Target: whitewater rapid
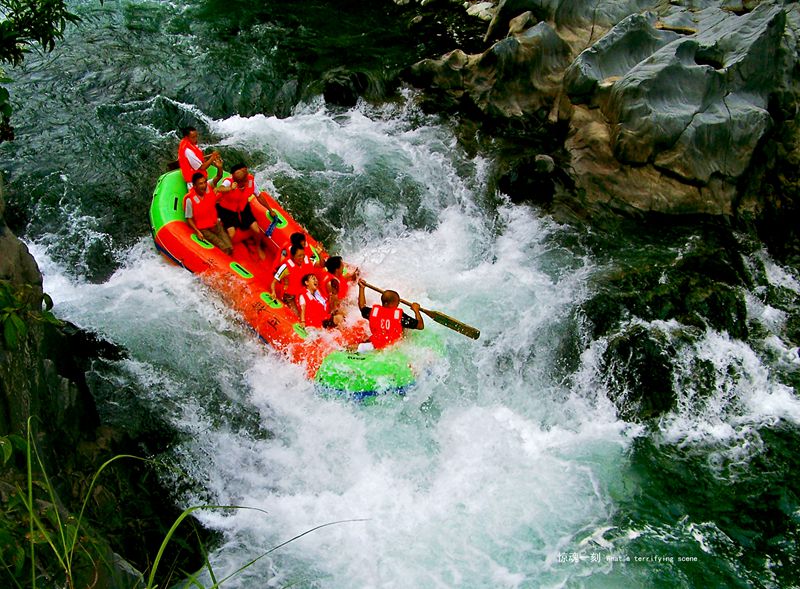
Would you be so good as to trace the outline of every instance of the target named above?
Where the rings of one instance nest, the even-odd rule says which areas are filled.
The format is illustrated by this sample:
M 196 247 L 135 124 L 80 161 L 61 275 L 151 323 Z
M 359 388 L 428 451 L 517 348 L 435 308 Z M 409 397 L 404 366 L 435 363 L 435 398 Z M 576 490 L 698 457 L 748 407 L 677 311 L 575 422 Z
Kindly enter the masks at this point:
M 590 342 L 574 309 L 591 294 L 592 257 L 568 250 L 560 239 L 570 231 L 530 208 L 487 194 L 488 162 L 462 153 L 451 130 L 415 111 L 410 102 L 378 108 L 361 105 L 345 113 L 330 113 L 321 102 L 305 105 L 285 120 L 260 115 L 207 121 L 218 147 L 252 154 L 257 183 L 271 191 L 300 221 L 327 234 L 329 250 L 342 255 L 371 281 L 482 329 L 481 339 L 474 342 L 429 321 L 427 329 L 438 331 L 447 353 L 404 398 L 389 397 L 372 406 L 321 397 L 299 369 L 262 344 L 243 322 L 192 275 L 158 256 L 148 236 L 120 254 L 120 267 L 105 283 L 93 284 L 49 256 L 47 238 L 31 243 L 57 314 L 123 345 L 130 355 L 119 363 L 120 375 L 184 437 L 170 457 L 192 481 L 190 485 L 176 483 L 183 505 L 235 505 L 259 510 L 201 511 L 197 519 L 224 535 L 209 557 L 218 580 L 297 534 L 336 521 L 280 548 L 231 578 L 228 587 L 302 586 L 334 588 L 513 587 L 565 586 L 593 577 L 598 585 L 615 570 L 612 561 L 573 562 L 565 558 L 580 551 L 591 555 L 625 543 L 640 532 L 613 531 L 617 502 L 634 498 L 639 485 L 629 472 L 629 448 L 646 428 L 619 420 L 598 374 L 605 342 Z M 800 421 L 797 399 L 771 381 L 757 357 L 722 335 L 709 333 L 700 351 L 723 369 L 724 354 L 735 355 L 750 378 L 742 391 L 719 388 L 741 400 L 741 410 L 726 414 L 724 398 L 708 400 L 703 411 L 691 409 L 689 393 L 658 434 L 671 444 L 725 440 L 725 426 L 746 437 L 744 429 L 777 417 Z M 560 369 L 561 344 L 573 337 L 587 342 L 576 371 Z

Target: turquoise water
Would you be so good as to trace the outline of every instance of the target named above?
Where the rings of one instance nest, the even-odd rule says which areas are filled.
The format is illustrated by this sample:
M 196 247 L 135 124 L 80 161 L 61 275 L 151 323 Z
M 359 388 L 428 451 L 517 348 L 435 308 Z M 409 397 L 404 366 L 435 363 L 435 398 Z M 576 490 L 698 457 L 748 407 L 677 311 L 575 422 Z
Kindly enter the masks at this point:
M 318 92 L 323 73 L 340 65 L 367 73 L 376 84 L 423 54 L 426 46 L 409 39 L 403 19 L 365 2 L 339 5 L 337 19 L 321 5 L 278 5 L 85 2 L 76 6 L 85 20 L 52 55 L 32 55 L 25 69 L 13 72 L 18 142 L 0 146 L 12 225 L 25 236 L 42 268 L 58 314 L 127 347 L 130 356 L 93 379 L 104 415 L 115 421 L 156 414 L 179 433 L 180 442 L 162 458 L 189 474 L 169 481 L 182 505 L 236 504 L 266 511 L 206 512 L 198 518 L 223 536 L 210 558 L 218 579 L 305 530 L 336 521 L 266 556 L 230 580 L 230 587 L 785 587 L 797 582 L 798 496 L 798 359 L 785 332 L 791 315 L 769 304 L 764 289 L 796 301 L 800 280 L 756 248 L 744 259 L 761 277 L 745 294 L 751 338 L 748 344 L 709 328 L 689 338 L 679 322 L 626 318 L 664 335 L 674 369 L 678 407 L 657 420 L 641 424 L 621 420 L 609 398 L 602 357 L 609 341 L 594 337 L 580 308 L 617 268 L 647 268 L 681 256 L 696 237 L 691 228 L 668 234 L 614 234 L 560 225 L 536 209 L 512 204 L 490 191 L 491 160 L 463 152 L 448 121 L 421 112 L 407 89 L 389 100 L 343 108 L 327 104 Z M 224 304 L 186 272 L 165 263 L 153 248 L 146 219 L 152 187 L 177 147 L 176 127 L 193 122 L 230 163 L 244 157 L 263 185 L 332 250 L 359 266 L 372 281 L 482 329 L 477 343 L 438 327 L 447 354 L 403 400 L 390 399 L 369 408 L 319 396 L 298 370 L 264 347 Z M 696 364 L 708 367 L 706 381 L 698 381 Z

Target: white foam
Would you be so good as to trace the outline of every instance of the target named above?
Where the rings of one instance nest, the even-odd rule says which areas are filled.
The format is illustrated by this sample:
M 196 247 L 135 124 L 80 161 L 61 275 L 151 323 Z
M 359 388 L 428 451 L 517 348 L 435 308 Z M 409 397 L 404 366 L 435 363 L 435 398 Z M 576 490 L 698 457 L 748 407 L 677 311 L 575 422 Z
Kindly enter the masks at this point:
M 276 170 L 291 170 L 296 178 L 321 185 L 320 207 L 336 202 L 342 185 L 388 183 L 382 199 L 354 190 L 349 197 L 354 218 L 339 225 L 339 250 L 373 282 L 482 329 L 481 339 L 473 342 L 426 319 L 429 330 L 438 333 L 446 355 L 404 399 L 391 398 L 370 407 L 318 396 L 300 370 L 257 342 L 231 311 L 192 275 L 161 260 L 146 238 L 125 254 L 121 268 L 103 285 L 64 277 L 65 273 L 34 245 L 58 313 L 127 346 L 133 358 L 125 368 L 151 394 L 153 403 L 172 407 L 166 416 L 192 437 L 174 450 L 174 460 L 204 488 L 184 495 L 185 504 L 212 502 L 248 506 L 266 511 L 202 512 L 202 522 L 224 532 L 224 543 L 210 556 L 218 578 L 295 535 L 330 521 L 355 520 L 322 528 L 280 549 L 230 581 L 231 587 L 301 584 L 335 587 L 513 587 L 573 584 L 584 569 L 559 566 L 555 555 L 609 525 L 614 511 L 611 489 L 625 475 L 627 445 L 642 429 L 621 422 L 596 380 L 600 343 L 585 351 L 579 372 L 566 378 L 556 373 L 560 342 L 568 330 L 579 330 L 572 317 L 575 304 L 587 297 L 593 262 L 560 250 L 554 237 L 564 229 L 528 208 L 505 203 L 488 213 L 478 204 L 486 183 L 486 164 L 458 152 L 452 133 L 424 118 L 403 119 L 405 110 L 359 108 L 335 117 L 316 104 L 286 119 L 237 117 L 212 123 L 226 145 L 263 154 L 265 163 L 253 169 L 261 184 Z M 253 413 L 273 438 L 256 436 L 213 413 L 220 394 Z M 415 198 L 435 216 L 421 221 L 413 219 Z M 791 408 L 775 389 L 775 404 Z

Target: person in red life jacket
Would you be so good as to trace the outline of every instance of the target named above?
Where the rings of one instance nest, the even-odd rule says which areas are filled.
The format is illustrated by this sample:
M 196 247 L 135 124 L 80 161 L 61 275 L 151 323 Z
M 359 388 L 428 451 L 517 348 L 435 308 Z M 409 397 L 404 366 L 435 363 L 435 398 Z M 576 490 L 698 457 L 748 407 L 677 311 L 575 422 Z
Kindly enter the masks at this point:
M 291 234 L 289 240 L 282 244 L 278 253 L 278 263 L 282 263 L 289 257 L 291 247 L 297 245 L 305 249 L 310 259 L 312 259 L 315 266 L 323 267 L 321 257 L 315 255 L 313 248 L 309 248 L 305 234 L 301 232 L 296 232 Z M 317 257 L 316 261 L 313 257 Z
M 276 256 L 273 261 L 273 266 L 277 272 L 277 270 L 290 256 L 291 247 L 296 245 L 303 248 L 305 250 L 307 244 L 305 234 L 301 232 L 296 232 L 291 234 L 289 240 L 285 241 L 282 245 L 280 245 Z
M 187 223 L 197 235 L 201 239 L 208 241 L 229 255 L 233 254 L 233 248 L 231 240 L 218 219 L 216 204 L 218 197 L 214 190 L 214 186 L 221 176 L 223 168 L 219 167 L 216 177 L 210 181 L 200 172 L 196 172 L 191 179 L 193 186 L 184 197 L 184 212 Z
M 369 320 L 371 336 L 369 341 L 359 345 L 357 351 L 361 353 L 375 349 L 382 349 L 400 340 L 403 336 L 403 329 L 424 329 L 424 322 L 420 310 L 420 306 L 417 302 L 412 303 L 411 307 L 415 314 L 413 318 L 406 314 L 399 308 L 400 298 L 398 292 L 388 289 L 381 294 L 381 305 L 374 305 L 370 308 L 366 306 L 365 285 L 364 280 L 359 280 L 358 305 L 364 318 Z
M 291 248 L 294 246 L 302 247 L 306 253 L 314 267 L 318 269 L 317 274 L 319 280 L 324 272 L 324 267 L 322 258 L 318 255 L 313 258 L 314 252 L 313 247 L 308 247 L 305 234 L 301 232 L 295 232 L 290 235 L 290 238 L 281 245 L 274 261 L 273 266 L 277 269 L 290 258 Z
M 204 177 L 208 177 L 207 168 L 213 164 L 220 168 L 223 166 L 218 152 L 214 150 L 209 156 L 204 156 L 203 151 L 197 146 L 199 136 L 196 128 L 190 126 L 182 129 L 182 138 L 178 148 L 177 159 L 184 179 L 187 183 L 187 187 L 191 188 L 193 175 L 198 172 L 202 173 Z
M 290 256 L 290 250 L 292 246 L 298 246 L 306 249 L 307 245 L 306 236 L 303 232 L 295 232 L 290 235 L 290 239 L 281 246 L 279 254 L 281 257 L 281 263 Z
M 340 313 L 332 313 L 329 307 L 329 302 L 318 289 L 318 280 L 315 274 L 312 273 L 304 275 L 301 281 L 306 291 L 299 295 L 297 299 L 299 310 L 300 321 L 304 327 L 327 328 L 332 328 L 341 324 L 345 317 Z
M 221 196 L 217 205 L 219 218 L 232 240 L 237 229 L 249 231 L 256 243 L 259 259 L 264 260 L 266 256 L 267 237 L 259 226 L 252 211 L 250 204 L 253 199 L 258 199 L 261 204 L 269 209 L 269 205 L 264 196 L 258 191 L 254 178 L 243 163 L 238 163 L 231 168 L 231 176 L 224 179 L 218 184 L 217 193 Z
M 273 298 L 276 298 L 276 290 L 279 282 L 283 284 L 283 294 L 282 299 L 285 304 L 299 316 L 299 310 L 295 299 L 306 290 L 302 283 L 302 278 L 306 275 L 314 272 L 314 267 L 310 260 L 305 253 L 305 249 L 296 245 L 292 245 L 290 251 L 290 256 L 284 263 L 280 265 L 275 274 L 271 286 L 271 293 Z
M 324 262 L 325 270 L 320 280 L 320 288 L 326 298 L 330 301 L 331 309 L 336 310 L 340 308 L 342 300 L 346 299 L 349 290 L 349 283 L 358 280 L 359 270 L 357 269 L 346 277 L 343 275 L 344 269 L 344 265 L 341 256 L 331 256 Z

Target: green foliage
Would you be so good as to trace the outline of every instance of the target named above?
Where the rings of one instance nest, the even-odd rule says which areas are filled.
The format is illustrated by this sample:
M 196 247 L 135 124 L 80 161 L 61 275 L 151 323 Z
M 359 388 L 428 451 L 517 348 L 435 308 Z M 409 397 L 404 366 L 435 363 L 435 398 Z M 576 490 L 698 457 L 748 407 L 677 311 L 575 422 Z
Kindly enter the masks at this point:
M 2 339 L 5 349 L 16 350 L 21 339 L 27 335 L 28 329 L 27 321 L 37 321 L 61 326 L 61 322 L 52 314 L 53 300 L 45 293 L 39 297 L 30 285 L 15 287 L 8 281 L 0 281 L 0 329 L 2 333 Z
M 64 0 L 0 0 L 0 63 L 4 62 L 16 66 L 21 64 L 26 53 L 34 46 L 38 46 L 45 51 L 52 51 L 57 41 L 61 39 L 68 24 L 79 22 L 79 18 L 69 11 Z M 10 124 L 11 106 L 7 89 L 0 87 L 0 142 L 14 139 L 13 129 Z M 0 84 L 9 82 L 4 73 L 0 68 Z
M 87 507 L 94 494 L 99 477 L 113 463 L 121 459 L 148 460 L 129 455 L 116 455 L 102 464 L 92 478 L 77 517 L 65 511 L 56 493 L 54 484 L 48 476 L 33 436 L 29 418 L 27 439 L 14 435 L 0 438 L 0 454 L 6 463 L 16 454 L 26 463 L 24 476 L 17 474 L 16 485 L 9 485 L 7 481 L 0 481 L 7 491 L 9 486 L 15 487 L 13 491 L 0 494 L 3 502 L 0 512 L 0 579 L 19 589 L 35 588 L 43 584 L 74 589 L 93 585 L 99 577 L 100 566 L 109 566 L 103 555 L 104 542 L 93 534 L 84 522 Z M 240 506 L 206 505 L 187 508 L 179 515 L 166 535 L 151 565 L 147 578 L 140 577 L 134 587 L 143 589 L 172 586 L 171 571 L 163 584 L 157 582 L 156 577 L 168 545 L 177 540 L 175 534 L 179 526 L 196 511 L 247 509 L 267 514 L 262 509 Z M 194 574 L 183 571 L 184 579 L 182 587 L 204 589 L 216 589 L 269 554 L 306 535 L 323 528 L 344 523 L 367 521 L 362 519 L 352 519 L 322 524 L 305 531 L 265 551 L 222 579 L 217 579 L 203 545 L 204 568 L 212 584 L 206 587 L 199 579 L 200 571 Z
M 55 46 L 56 41 L 61 39 L 68 23 L 78 23 L 80 18 L 69 11 L 64 0 L 0 0 L 0 13 L 3 17 L 0 21 L 0 60 L 16 66 L 22 62 L 25 54 L 33 44 L 38 44 L 46 51 L 52 50 Z

